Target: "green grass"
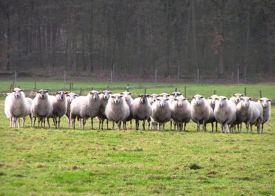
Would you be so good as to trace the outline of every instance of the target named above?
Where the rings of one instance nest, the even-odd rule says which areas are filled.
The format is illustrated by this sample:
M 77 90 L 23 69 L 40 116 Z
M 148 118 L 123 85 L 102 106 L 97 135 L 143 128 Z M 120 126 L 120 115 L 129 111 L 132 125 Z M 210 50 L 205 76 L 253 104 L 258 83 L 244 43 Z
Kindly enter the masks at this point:
M 221 94 L 228 97 L 237 92 L 244 93 L 244 88 L 246 88 L 247 94 L 252 97 L 259 97 L 259 92 L 261 89 L 263 97 L 264 96 L 275 100 L 275 83 L 251 84 L 226 84 L 228 85 L 220 84 L 201 84 L 167 83 L 149 83 L 127 82 L 116 82 L 112 83 L 108 82 L 80 81 L 74 81 L 74 91 L 79 94 L 80 88 L 87 90 L 92 89 L 103 89 L 107 88 L 113 89 L 114 92 L 121 92 L 128 84 L 131 92 L 132 92 L 136 95 L 143 93 L 145 88 L 147 89 L 147 93 L 153 93 L 172 92 L 176 88 L 183 93 L 184 91 L 184 87 L 186 84 L 186 91 L 187 97 L 191 97 L 196 94 L 201 94 L 205 96 L 212 95 L 215 90 L 217 94 Z M 69 89 L 69 83 L 64 84 L 64 81 L 36 81 L 36 89 L 49 89 L 54 92 L 61 89 Z M 25 90 L 30 90 L 34 89 L 34 81 L 26 80 L 21 80 L 17 82 L 17 86 L 19 86 Z M 5 92 L 9 91 L 12 82 L 7 80 L 0 80 L 0 92 Z
M 58 130 L 54 129 L 22 128 L 8 128 L 9 121 L 4 117 L 3 106 L 3 99 L 0 100 L 0 195 L 52 194 L 77 194 L 146 195 L 150 194 L 175 195 L 189 194 L 200 195 L 275 195 L 275 136 L 273 128 L 275 124 L 275 118 L 273 114 L 271 121 L 265 126 L 264 134 L 260 135 L 246 132 L 230 134 L 196 132 L 193 122 L 187 125 L 188 132 L 167 131 L 139 131 L 129 130 L 125 131 L 111 130 L 74 130 L 63 128 Z M 225 93 L 230 91 L 230 88 L 221 86 Z M 62 127 L 66 126 L 65 117 L 62 122 Z

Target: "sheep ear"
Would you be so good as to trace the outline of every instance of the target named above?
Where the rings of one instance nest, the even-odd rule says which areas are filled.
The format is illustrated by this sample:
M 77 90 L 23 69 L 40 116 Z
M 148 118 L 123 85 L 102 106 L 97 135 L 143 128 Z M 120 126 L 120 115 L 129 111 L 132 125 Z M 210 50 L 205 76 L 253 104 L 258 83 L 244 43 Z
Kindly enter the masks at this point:
M 250 96 L 248 99 L 250 102 L 252 100 Z
M 112 91 L 108 91 L 109 94 L 112 94 Z
M 64 94 L 66 94 L 66 95 L 70 93 L 69 91 L 65 91 Z
M 269 102 L 271 102 L 271 99 L 266 100 Z

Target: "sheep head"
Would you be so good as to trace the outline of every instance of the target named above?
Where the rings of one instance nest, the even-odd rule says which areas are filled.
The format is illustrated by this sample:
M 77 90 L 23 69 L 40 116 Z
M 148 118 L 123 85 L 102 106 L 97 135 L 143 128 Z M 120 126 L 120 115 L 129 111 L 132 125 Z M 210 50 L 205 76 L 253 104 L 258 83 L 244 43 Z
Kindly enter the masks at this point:
M 271 100 L 267 98 L 263 97 L 264 98 L 260 98 L 259 101 L 263 108 L 268 108 L 271 103 Z
M 36 97 L 37 95 L 39 99 L 46 99 L 48 96 L 48 90 L 41 89 L 37 92 Z

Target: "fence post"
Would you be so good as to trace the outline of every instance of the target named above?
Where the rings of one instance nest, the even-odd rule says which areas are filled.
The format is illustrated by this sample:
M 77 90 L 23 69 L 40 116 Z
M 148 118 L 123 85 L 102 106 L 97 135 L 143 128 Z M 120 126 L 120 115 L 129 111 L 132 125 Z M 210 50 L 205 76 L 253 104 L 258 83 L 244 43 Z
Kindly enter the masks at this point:
M 246 97 L 247 93 L 247 90 L 245 86 L 244 90 L 244 94 Z
M 113 80 L 113 71 L 111 69 L 110 76 L 110 81 L 112 84 Z
M 155 70 L 154 77 L 154 82 L 157 83 L 157 79 L 158 73 L 157 67 Z
M 199 83 L 200 79 L 200 71 L 198 67 L 197 72 L 197 83 Z
M 237 77 L 236 75 L 237 79 L 237 83 L 239 84 L 240 73 L 239 68 L 238 66 L 237 73 Z
M 260 89 L 259 92 L 260 98 L 262 98 L 262 91 Z
M 13 84 L 14 88 L 15 88 L 17 81 L 17 71 L 15 71 L 14 74 L 14 86 Z
M 186 88 L 187 88 L 185 84 L 184 89 L 184 96 L 186 99 Z

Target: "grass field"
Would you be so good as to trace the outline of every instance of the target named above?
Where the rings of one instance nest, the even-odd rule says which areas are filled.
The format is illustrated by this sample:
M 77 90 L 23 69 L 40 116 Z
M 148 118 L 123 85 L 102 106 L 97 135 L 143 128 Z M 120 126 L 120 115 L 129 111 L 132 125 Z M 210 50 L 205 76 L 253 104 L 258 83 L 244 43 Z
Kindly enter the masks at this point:
M 264 134 L 260 135 L 246 132 L 230 134 L 196 132 L 193 122 L 187 125 L 188 132 L 167 131 L 139 131 L 129 130 L 125 131 L 111 130 L 71 130 L 64 128 L 58 130 L 30 128 L 14 129 L 8 128 L 9 121 L 4 117 L 3 106 L 3 98 L 0 98 L 0 195 L 51 194 L 78 194 L 145 195 L 151 194 L 178 195 L 188 194 L 197 195 L 275 195 L 275 136 L 273 128 L 275 124 L 274 114 L 270 121 L 265 127 Z M 190 85 L 190 93 L 198 90 L 202 95 L 214 90 L 209 87 L 220 88 L 217 91 L 227 95 L 243 86 Z M 265 96 L 274 97 L 273 85 L 255 85 L 267 90 Z M 66 120 L 62 119 L 62 126 L 66 127 Z M 248 93 L 252 92 L 253 86 L 249 86 Z M 158 92 L 166 90 L 160 88 Z M 125 82 L 120 84 L 125 87 Z M 275 110 L 273 106 L 273 114 Z

